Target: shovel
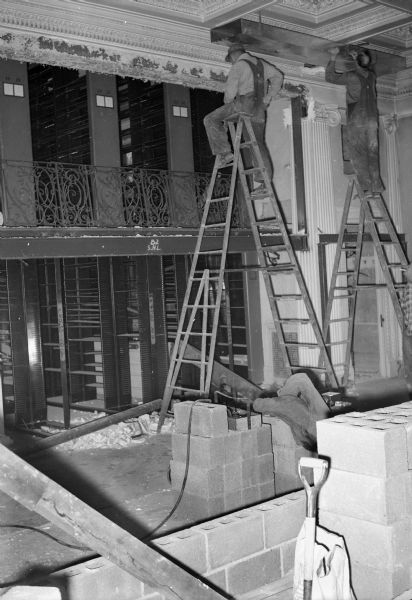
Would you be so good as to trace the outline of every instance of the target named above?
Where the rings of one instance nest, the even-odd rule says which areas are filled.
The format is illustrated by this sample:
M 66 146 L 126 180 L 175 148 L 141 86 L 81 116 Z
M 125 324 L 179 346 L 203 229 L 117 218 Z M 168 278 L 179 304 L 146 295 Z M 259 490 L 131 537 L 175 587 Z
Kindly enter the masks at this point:
M 304 556 L 304 583 L 303 596 L 304 600 L 311 600 L 312 596 L 313 565 L 316 534 L 316 516 L 318 495 L 321 488 L 327 477 L 328 471 L 328 461 L 321 459 L 306 457 L 302 457 L 299 462 L 298 471 L 306 493 L 305 541 Z M 311 469 L 313 473 L 314 486 L 310 485 L 302 469 Z

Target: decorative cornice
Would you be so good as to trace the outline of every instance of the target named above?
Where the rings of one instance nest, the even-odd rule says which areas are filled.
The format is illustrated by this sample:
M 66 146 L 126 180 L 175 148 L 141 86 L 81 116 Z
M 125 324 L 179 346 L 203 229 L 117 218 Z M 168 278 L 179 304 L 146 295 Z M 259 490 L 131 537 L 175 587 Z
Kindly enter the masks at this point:
M 171 57 L 178 56 L 188 57 L 202 61 L 220 63 L 224 60 L 225 48 L 210 43 L 210 35 L 207 29 L 193 26 L 177 26 L 167 21 L 156 19 L 144 18 L 134 19 L 127 21 L 119 18 L 101 17 L 97 26 L 93 13 L 87 15 L 72 11 L 52 15 L 46 10 L 25 10 L 17 9 L 7 3 L 0 6 L 0 24 L 12 30 L 25 31 L 31 34 L 36 33 L 43 35 L 50 34 L 54 37 L 61 37 L 68 42 L 70 38 L 82 42 L 105 43 L 122 48 L 132 48 L 141 50 L 168 53 Z
M 343 18 L 319 27 L 316 30 L 316 35 L 336 41 L 344 39 L 350 35 L 351 37 L 360 35 L 366 33 L 372 28 L 393 24 L 396 25 L 396 22 L 404 18 L 405 14 L 395 9 L 385 7 L 381 6 L 359 13 L 354 14 L 350 17 Z
M 278 0 L 277 5 L 301 11 L 313 15 L 317 15 L 334 10 L 343 6 L 348 6 L 353 4 L 354 0 Z

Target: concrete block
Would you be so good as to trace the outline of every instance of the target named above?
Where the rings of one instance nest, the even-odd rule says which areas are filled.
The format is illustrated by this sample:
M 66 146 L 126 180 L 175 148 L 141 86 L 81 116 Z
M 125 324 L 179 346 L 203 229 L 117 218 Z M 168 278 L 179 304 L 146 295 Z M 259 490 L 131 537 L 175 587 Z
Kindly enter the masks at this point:
M 372 427 L 373 421 L 369 421 L 369 425 L 354 425 L 349 416 L 346 421 L 335 422 L 334 419 L 325 420 L 317 422 L 318 453 L 323 456 L 330 457 L 332 469 L 337 469 L 379 477 L 385 478 L 404 473 L 408 468 L 407 455 L 406 432 L 402 425 L 391 423 L 382 423 L 378 421 Z
M 239 432 L 241 439 L 241 456 L 245 459 L 249 459 L 253 458 L 257 456 L 257 429 L 248 430 Z
M 213 498 L 187 493 L 185 490 L 185 492 L 175 514 L 180 518 L 189 518 L 197 522 L 204 521 L 216 517 L 225 513 L 224 495 Z
M 119 568 L 102 559 L 95 559 L 84 564 L 68 568 L 56 573 L 56 581 L 64 582 L 63 590 L 66 598 L 76 598 L 76 600 L 90 600 L 91 597 L 95 600 L 107 600 L 107 590 L 110 589 L 113 600 L 131 600 L 140 599 L 143 594 L 143 583 Z
M 199 403 L 194 406 L 192 416 L 191 433 L 193 436 L 214 437 L 228 434 L 228 430 L 227 411 L 226 406 L 217 404 L 208 403 Z M 190 413 L 193 404 L 192 400 L 180 403 L 174 403 L 174 413 L 176 433 L 187 433 Z
M 224 491 L 223 476 L 223 467 L 216 467 L 212 469 L 203 469 L 196 467 L 190 465 L 185 487 L 185 492 L 201 496 L 205 498 L 214 498 L 218 496 L 223 496 Z M 171 477 L 172 489 L 180 490 L 183 481 L 186 466 L 185 463 L 179 462 L 172 460 L 170 464 L 171 468 Z
M 215 520 L 196 527 L 196 530 L 202 533 L 207 539 L 209 563 L 211 569 L 216 569 L 255 553 L 263 550 L 264 545 L 263 540 L 263 519 L 261 514 L 254 511 L 250 511 L 245 514 L 241 512 L 239 517 L 235 514 L 221 520 Z
M 296 446 L 296 443 L 290 428 L 285 422 L 278 418 L 267 415 L 262 415 L 262 422 L 271 426 L 271 432 L 272 442 L 274 446 Z
M 390 525 L 385 525 L 346 516 L 328 511 L 319 510 L 319 524 L 344 537 L 350 559 L 373 568 L 381 567 L 393 573 L 397 567 L 410 565 L 412 560 L 412 527 L 410 518 L 402 519 Z
M 252 458 L 242 460 L 241 464 L 242 476 L 241 474 L 242 480 L 242 488 L 246 488 L 251 486 L 255 486 L 258 482 L 258 474 L 257 457 L 255 456 Z
M 241 491 L 239 489 L 238 491 L 225 493 L 224 498 L 224 507 L 226 513 L 233 512 L 239 509 L 244 507 L 242 497 Z
M 259 507 L 255 510 L 261 510 L 263 514 L 265 537 L 265 548 L 275 547 L 286 541 L 291 540 L 296 538 L 304 521 L 306 512 L 306 498 L 303 492 L 278 498 Z
M 258 503 L 261 499 L 259 494 L 261 490 L 257 484 L 252 486 L 243 488 L 241 491 L 242 502 L 242 506 L 246 507 Z
M 317 454 L 306 449 L 300 446 L 295 445 L 294 447 L 276 446 L 274 448 L 274 462 L 275 472 L 281 472 L 285 474 L 288 473 L 295 476 L 298 476 L 298 464 L 301 457 L 317 457 Z M 311 485 L 313 482 L 307 474 L 307 476 Z
M 257 483 L 266 482 L 272 478 L 274 481 L 274 457 L 272 453 L 261 455 L 257 457 Z
M 262 424 L 262 426 L 258 429 L 256 433 L 257 439 L 257 455 L 263 455 L 272 452 L 272 438 L 270 425 L 266 424 Z
M 276 470 L 275 475 L 275 488 L 276 496 L 282 496 L 289 493 L 300 490 L 304 487 L 298 475 L 291 473 L 284 473 Z
M 214 571 L 210 571 L 207 575 L 207 581 L 214 585 L 217 589 L 223 592 L 227 591 L 226 569 L 219 569 Z
M 61 600 L 62 596 L 60 591 L 58 588 L 54 587 L 26 586 L 15 586 L 4 593 L 2 596 L 5 600 Z
M 224 464 L 225 460 L 225 436 L 209 438 L 211 437 L 190 436 L 190 465 L 194 467 L 205 468 L 209 469 Z M 188 435 L 180 433 L 172 433 L 172 456 L 174 461 L 181 462 L 186 462 L 187 451 Z
M 260 501 L 263 501 L 273 499 L 275 495 L 275 479 L 273 478 L 269 481 L 265 482 L 258 485 L 259 493 L 259 497 Z
M 237 462 L 229 463 L 223 465 L 223 484 L 224 494 L 237 491 L 238 493 L 243 486 L 242 473 L 242 463 L 239 459 Z
M 208 568 L 206 550 L 206 541 L 204 536 L 197 532 L 190 529 L 186 529 L 171 535 L 166 536 L 154 540 L 153 544 L 161 553 L 170 557 L 173 561 L 177 561 L 199 574 L 205 574 Z
M 376 523 L 389 524 L 408 515 L 408 508 L 407 491 L 409 478 L 407 473 L 386 479 L 350 472 L 331 469 L 319 497 L 319 508 L 325 510 L 339 514 L 353 517 Z
M 363 563 L 351 562 L 351 577 L 353 590 L 358 600 L 390 600 L 395 598 L 410 588 L 410 581 L 409 570 L 403 567 L 398 568 L 393 572 L 388 571 L 384 566 L 375 567 L 365 566 Z
M 228 417 L 228 422 L 229 430 L 240 431 L 245 431 L 249 429 L 249 425 L 247 417 Z M 250 428 L 257 428 L 261 427 L 262 421 L 262 416 L 259 414 L 251 414 L 250 419 Z
M 410 422 L 409 420 L 404 426 L 406 434 L 407 448 L 407 455 L 408 469 L 412 471 L 412 418 Z
M 224 436 L 225 452 L 225 463 L 232 463 L 237 461 L 242 458 L 241 445 L 241 437 L 240 432 L 229 431 L 227 436 Z
M 280 547 L 281 557 L 281 562 L 282 576 L 284 576 L 294 569 L 295 556 L 296 540 L 292 540 L 287 542 L 282 543 Z
M 257 554 L 228 567 L 227 572 L 228 592 L 236 597 L 241 594 L 257 589 L 274 581 L 281 577 L 281 567 L 280 550 L 276 548 Z

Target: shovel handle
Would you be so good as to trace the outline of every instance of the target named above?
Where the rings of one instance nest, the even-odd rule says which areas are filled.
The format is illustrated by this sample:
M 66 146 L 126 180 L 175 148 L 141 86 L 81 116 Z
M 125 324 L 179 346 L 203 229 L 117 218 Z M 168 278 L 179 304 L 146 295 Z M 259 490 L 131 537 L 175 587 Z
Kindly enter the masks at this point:
M 298 470 L 299 476 L 305 488 L 307 499 L 307 517 L 315 517 L 316 511 L 317 498 L 319 491 L 326 479 L 328 474 L 328 461 L 324 459 L 306 457 L 302 457 L 299 461 Z M 309 483 L 303 472 L 303 468 L 312 469 L 314 474 L 314 484 L 312 487 Z

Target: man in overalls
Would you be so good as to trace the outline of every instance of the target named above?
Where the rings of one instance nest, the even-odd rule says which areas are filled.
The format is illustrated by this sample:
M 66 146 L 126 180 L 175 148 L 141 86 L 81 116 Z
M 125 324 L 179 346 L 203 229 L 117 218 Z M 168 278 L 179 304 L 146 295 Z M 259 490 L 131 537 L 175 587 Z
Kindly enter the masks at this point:
M 234 43 L 229 47 L 226 61 L 233 63 L 225 86 L 224 99 L 224 105 L 209 113 L 204 119 L 204 123 L 212 153 L 220 156 L 220 167 L 224 166 L 233 162 L 233 153 L 230 145 L 224 120 L 236 113 L 241 112 L 249 113 L 255 135 L 269 179 L 272 180 L 273 172 L 272 165 L 265 141 L 266 110 L 272 98 L 278 94 L 282 86 L 283 80 L 283 74 L 273 65 L 246 52 L 241 43 Z M 263 177 L 258 175 L 255 180 L 258 184 L 263 182 Z

